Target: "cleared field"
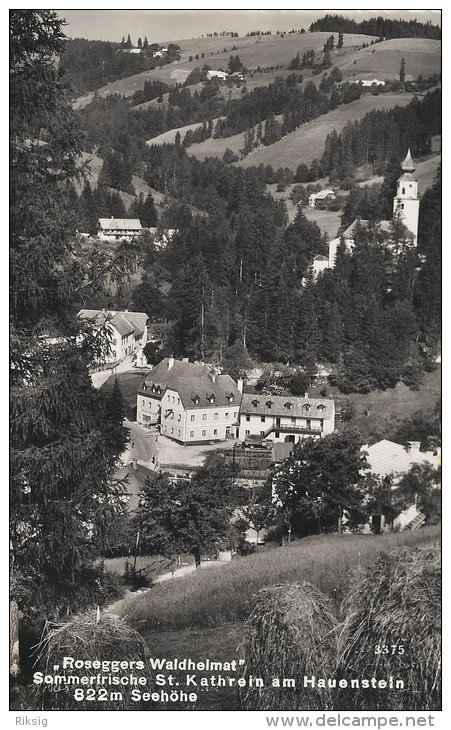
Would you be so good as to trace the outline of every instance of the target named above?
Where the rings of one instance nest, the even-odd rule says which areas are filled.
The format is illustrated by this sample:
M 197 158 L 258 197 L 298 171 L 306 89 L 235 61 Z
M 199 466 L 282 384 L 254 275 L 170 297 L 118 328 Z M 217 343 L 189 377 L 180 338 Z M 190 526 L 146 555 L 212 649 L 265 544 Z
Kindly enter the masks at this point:
M 147 109 L 154 108 L 162 109 L 163 108 L 167 108 L 168 104 L 169 91 L 161 96 L 162 100 L 160 103 L 157 99 L 158 98 L 130 107 L 130 111 L 143 111 Z M 203 87 L 203 83 L 197 83 L 189 86 L 192 95 L 196 90 L 199 94 Z
M 182 127 L 172 129 L 156 137 L 151 139 L 146 142 L 147 145 L 161 145 L 169 143 L 170 144 L 174 143 L 177 132 L 180 132 L 182 142 L 185 135 L 188 130 L 192 130 L 194 131 L 202 127 L 202 122 L 198 122 L 192 124 L 186 125 Z M 212 119 L 213 131 L 218 120 L 219 119 Z
M 329 239 L 335 238 L 339 229 L 342 212 L 321 210 L 307 206 L 303 208 L 304 214 L 307 219 L 317 224 L 323 234 L 326 233 Z
M 244 131 L 242 133 L 225 138 L 214 139 L 210 138 L 201 143 L 193 144 L 187 149 L 188 155 L 193 156 L 202 161 L 203 160 L 208 157 L 215 157 L 222 158 L 227 148 L 231 149 L 240 159 L 241 155 L 240 151 L 244 145 Z M 152 139 L 149 143 L 153 143 Z
M 384 41 L 354 52 L 353 55 L 342 59 L 337 56 L 332 62 L 341 69 L 344 79 L 377 78 L 384 80 L 398 79 L 401 59 L 405 59 L 407 77 L 415 78 L 420 74 L 427 76 L 441 72 L 441 42 L 437 40 L 417 38 L 398 38 Z
M 130 594 L 118 605 L 118 610 L 130 625 L 137 627 L 142 632 L 169 629 L 185 629 L 189 627 L 209 627 L 243 619 L 249 611 L 249 600 L 261 587 L 289 582 L 310 582 L 338 603 L 348 588 L 352 567 L 368 565 L 379 551 L 388 551 L 400 545 L 412 546 L 440 540 L 440 526 L 380 535 L 325 535 L 306 538 L 297 541 L 289 547 L 271 547 L 246 557 L 237 558 L 224 566 L 197 571 L 174 581 L 159 584 L 150 590 L 140 594 Z
M 244 167 L 257 166 L 261 164 L 271 165 L 275 168 L 287 167 L 295 171 L 300 162 L 310 165 L 315 158 L 319 159 L 323 153 L 326 136 L 334 130 L 341 132 L 348 122 L 360 119 L 367 113 L 373 110 L 391 109 L 395 106 L 406 106 L 413 98 L 413 94 L 401 93 L 388 93 L 375 96 L 370 94 L 362 96 L 359 100 L 340 107 L 300 127 L 271 146 L 262 148 L 252 153 L 236 164 Z
M 262 36 L 259 41 L 254 38 L 228 38 L 210 39 L 204 38 L 176 41 L 181 47 L 181 60 L 159 68 L 147 71 L 112 82 L 98 89 L 97 94 L 103 97 L 113 94 L 131 96 L 135 91 L 144 87 L 144 82 L 148 80 L 160 80 L 170 84 L 183 83 L 192 69 L 207 64 L 214 69 L 226 69 L 230 56 L 238 53 L 244 66 L 250 69 L 262 68 L 281 65 L 286 66 L 297 53 L 312 49 L 319 53 L 330 33 L 322 32 L 275 36 Z M 345 46 L 343 52 L 343 59 L 358 46 L 371 40 L 369 36 L 358 34 L 345 34 L 344 39 Z M 94 94 L 88 94 L 75 100 L 73 104 L 74 108 L 82 108 L 92 101 Z M 261 74 L 261 84 L 255 79 L 252 86 L 267 85 L 272 79 L 265 74 Z M 199 59 L 188 60 L 190 55 L 199 55 Z

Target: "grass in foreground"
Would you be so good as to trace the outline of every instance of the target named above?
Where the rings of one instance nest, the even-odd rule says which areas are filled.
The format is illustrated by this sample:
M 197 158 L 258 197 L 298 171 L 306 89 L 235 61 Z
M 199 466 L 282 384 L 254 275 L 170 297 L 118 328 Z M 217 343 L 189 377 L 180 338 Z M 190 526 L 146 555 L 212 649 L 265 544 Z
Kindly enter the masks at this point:
M 407 546 L 412 547 L 438 541 L 440 537 L 440 527 L 430 527 L 411 532 L 407 531 L 379 536 L 326 536 L 306 538 L 288 548 L 276 548 L 244 558 L 238 558 L 228 565 L 197 572 L 182 578 L 158 585 L 138 596 L 134 595 L 124 601 L 121 611 L 129 623 L 141 632 L 211 626 L 240 621 L 249 614 L 251 598 L 259 589 L 284 582 L 297 582 L 308 581 L 322 591 L 338 605 L 347 590 L 352 568 L 368 565 L 378 552 L 388 552 L 396 547 Z

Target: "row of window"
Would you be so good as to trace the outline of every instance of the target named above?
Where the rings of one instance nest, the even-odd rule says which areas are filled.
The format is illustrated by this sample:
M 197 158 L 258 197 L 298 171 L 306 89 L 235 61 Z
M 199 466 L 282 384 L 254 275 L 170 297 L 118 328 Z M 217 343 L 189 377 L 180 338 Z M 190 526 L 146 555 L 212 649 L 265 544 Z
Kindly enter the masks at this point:
M 207 412 L 202 414 L 202 418 L 203 422 L 208 420 L 208 416 Z M 191 423 L 196 421 L 196 416 L 195 414 L 191 414 L 190 419 Z M 225 412 L 224 416 L 226 420 L 229 420 L 230 416 L 230 412 Z M 214 416 L 214 420 L 219 420 L 219 413 L 215 412 L 213 418 Z M 235 420 L 237 418 L 238 412 L 234 412 L 233 416 Z
M 164 433 L 170 433 L 171 435 L 175 435 L 175 430 L 172 426 L 168 432 L 168 427 L 167 425 L 163 425 L 163 429 L 162 429 Z M 195 432 L 191 430 L 189 433 L 189 438 L 194 438 L 195 434 Z M 206 430 L 202 430 L 202 437 L 207 437 L 207 432 Z M 218 429 L 214 429 L 213 432 L 213 436 L 218 436 Z M 181 438 L 181 430 L 177 428 L 177 436 Z

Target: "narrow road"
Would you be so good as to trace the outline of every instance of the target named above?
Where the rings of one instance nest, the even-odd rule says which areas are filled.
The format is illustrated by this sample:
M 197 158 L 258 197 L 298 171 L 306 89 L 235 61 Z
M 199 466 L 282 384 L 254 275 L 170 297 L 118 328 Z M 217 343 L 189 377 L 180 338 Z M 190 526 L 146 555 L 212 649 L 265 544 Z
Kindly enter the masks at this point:
M 146 462 L 151 468 L 155 465 L 151 458 L 154 458 L 157 463 L 159 459 L 159 442 L 155 440 L 158 436 L 158 432 L 154 431 L 151 432 L 136 424 L 125 419 L 124 422 L 124 427 L 129 430 L 129 443 L 126 451 L 122 456 L 122 462 L 127 463 L 136 459 L 142 462 Z
M 105 608 L 105 612 L 115 614 L 123 617 L 127 610 L 137 597 L 147 592 L 152 590 L 152 587 L 134 591 L 128 591 L 124 597 L 110 604 Z M 192 565 L 184 566 L 171 572 L 165 573 L 155 578 L 154 584 L 164 582 L 182 577 L 197 570 L 194 564 Z M 227 565 L 227 562 L 216 560 L 202 561 L 200 568 L 202 570 Z
M 110 368 L 96 372 L 91 374 L 91 378 L 94 388 L 100 388 L 103 384 L 113 373 L 115 374 L 133 371 L 133 357 L 135 353 L 131 353 L 118 363 L 114 368 Z

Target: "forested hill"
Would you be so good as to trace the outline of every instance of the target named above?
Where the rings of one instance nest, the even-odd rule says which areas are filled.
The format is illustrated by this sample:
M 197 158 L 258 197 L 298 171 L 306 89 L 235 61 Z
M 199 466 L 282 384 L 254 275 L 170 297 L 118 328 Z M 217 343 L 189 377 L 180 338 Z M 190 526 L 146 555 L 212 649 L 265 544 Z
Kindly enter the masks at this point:
M 167 54 L 162 58 L 153 58 L 153 52 L 159 48 L 158 44 L 148 44 L 146 38 L 143 45 L 140 37 L 137 42 L 141 42 L 140 53 L 129 53 L 130 48 L 126 46 L 127 42 L 117 43 L 106 41 L 77 39 L 66 39 L 64 46 L 65 51 L 61 59 L 61 67 L 68 75 L 76 95 L 97 89 L 110 82 L 152 69 L 173 61 L 176 56 L 178 46 L 169 43 Z
M 380 37 L 385 39 L 394 38 L 417 37 L 441 40 L 441 28 L 430 23 L 422 23 L 415 20 L 390 19 L 380 16 L 359 22 L 336 14 L 329 14 L 312 23 L 309 29 L 310 32 L 318 32 L 322 31 L 338 33 L 361 33 Z

